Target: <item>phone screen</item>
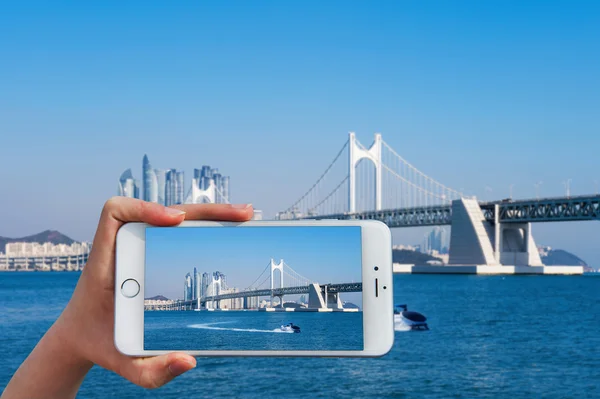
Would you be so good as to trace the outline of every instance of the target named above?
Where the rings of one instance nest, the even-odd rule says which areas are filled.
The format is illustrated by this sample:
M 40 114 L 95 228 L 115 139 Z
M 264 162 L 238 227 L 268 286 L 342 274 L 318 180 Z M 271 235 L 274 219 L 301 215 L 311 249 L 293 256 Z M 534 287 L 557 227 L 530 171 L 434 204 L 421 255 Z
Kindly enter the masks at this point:
M 254 226 L 250 227 L 150 227 L 146 229 L 144 304 L 144 350 L 363 350 L 362 278 L 362 251 L 361 230 L 360 226 Z

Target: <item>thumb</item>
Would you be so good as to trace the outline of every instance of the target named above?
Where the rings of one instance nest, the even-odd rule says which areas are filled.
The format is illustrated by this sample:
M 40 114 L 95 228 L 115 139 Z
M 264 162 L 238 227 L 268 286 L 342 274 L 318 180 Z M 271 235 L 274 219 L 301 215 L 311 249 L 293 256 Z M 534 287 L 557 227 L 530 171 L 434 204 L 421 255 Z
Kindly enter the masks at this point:
M 134 358 L 121 370 L 123 376 L 132 382 L 145 388 L 152 389 L 157 388 L 169 382 L 176 377 L 191 369 L 196 367 L 196 359 L 189 355 L 182 353 L 171 353 L 169 354 L 155 357 L 143 358 Z

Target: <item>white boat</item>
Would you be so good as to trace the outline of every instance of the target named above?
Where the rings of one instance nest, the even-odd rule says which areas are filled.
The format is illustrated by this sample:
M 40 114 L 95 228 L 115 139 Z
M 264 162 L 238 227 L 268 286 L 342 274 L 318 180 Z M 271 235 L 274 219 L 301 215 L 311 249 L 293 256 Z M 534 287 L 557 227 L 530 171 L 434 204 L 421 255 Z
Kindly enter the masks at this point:
M 283 325 L 280 327 L 281 331 L 288 332 L 296 333 L 300 333 L 300 327 L 293 324 L 294 323 L 290 323 L 286 325 Z
M 408 311 L 407 305 L 397 305 L 394 310 L 394 330 L 399 331 L 419 330 L 421 331 L 425 330 L 429 330 L 427 323 L 426 324 L 427 319 L 425 316 L 417 312 L 412 311 Z

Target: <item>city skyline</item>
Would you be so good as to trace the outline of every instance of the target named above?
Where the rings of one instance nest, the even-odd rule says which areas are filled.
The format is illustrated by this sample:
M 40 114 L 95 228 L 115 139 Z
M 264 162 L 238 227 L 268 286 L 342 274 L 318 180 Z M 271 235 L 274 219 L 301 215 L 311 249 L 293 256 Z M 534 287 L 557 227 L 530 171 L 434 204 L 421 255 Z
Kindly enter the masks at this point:
M 311 280 L 320 283 L 360 282 L 362 278 L 361 236 L 359 227 L 299 227 L 189 228 L 147 228 L 146 233 L 146 266 L 145 297 L 149 298 L 158 295 L 162 295 L 171 299 L 183 299 L 182 284 L 186 275 L 194 269 L 204 272 L 218 271 L 226 276 L 226 287 L 242 290 L 260 283 L 257 279 L 274 258 L 278 263 L 282 259 L 298 273 Z M 362 301 L 356 295 L 348 294 L 349 301 L 358 304 Z
M 9 62 L 0 65 L 5 84 L 0 95 L 3 145 L 10 150 L 0 160 L 3 182 L 11 194 L 0 198 L 0 236 L 22 236 L 52 228 L 84 242 L 92 239 L 103 204 L 115 191 L 115 179 L 132 164 L 132 154 L 149 154 L 153 165 L 174 165 L 189 175 L 199 162 L 223 166 L 235 180 L 235 202 L 256 204 L 268 217 L 286 208 L 314 182 L 351 130 L 367 145 L 375 131 L 384 134 L 388 143 L 411 162 L 440 182 L 481 199 L 525 198 L 566 195 L 568 179 L 571 195 L 595 193 L 598 189 L 597 164 L 600 123 L 597 118 L 600 60 L 593 50 L 600 28 L 594 19 L 599 5 L 589 3 L 584 7 L 564 7 L 551 2 L 541 8 L 529 2 L 513 3 L 512 8 L 488 2 L 452 4 L 437 1 L 430 5 L 385 3 L 375 7 L 344 7 L 331 3 L 302 14 L 302 20 L 288 17 L 297 11 L 291 4 L 225 7 L 215 4 L 198 4 L 192 9 L 151 5 L 125 7 L 117 14 L 110 8 L 84 6 L 68 11 L 39 2 L 37 14 L 20 4 L 6 4 L 0 22 L 12 40 L 0 45 Z M 592 243 L 600 234 L 598 223 L 551 223 L 532 227 L 537 243 L 574 252 L 592 265 L 600 265 L 600 250 Z M 426 231 L 418 229 L 393 229 L 394 243 L 418 243 Z M 156 26 L 163 26 L 160 37 L 138 32 L 156 32 Z M 132 169 L 140 180 L 139 163 Z M 219 20 L 235 21 L 225 27 Z
M 222 175 L 217 168 L 212 168 L 208 165 L 203 165 L 201 169 L 194 168 L 194 172 L 190 188 L 186 192 L 185 179 L 185 173 L 176 169 L 157 169 L 152 167 L 148 155 L 144 154 L 142 165 L 143 184 L 134 177 L 131 168 L 127 169 L 120 175 L 117 195 L 133 198 L 141 199 L 145 201 L 158 203 L 167 206 L 176 205 L 185 203 L 191 193 L 193 187 L 208 193 L 209 187 L 214 189 L 213 198 L 203 197 L 201 202 L 229 203 L 230 183 L 230 177 Z

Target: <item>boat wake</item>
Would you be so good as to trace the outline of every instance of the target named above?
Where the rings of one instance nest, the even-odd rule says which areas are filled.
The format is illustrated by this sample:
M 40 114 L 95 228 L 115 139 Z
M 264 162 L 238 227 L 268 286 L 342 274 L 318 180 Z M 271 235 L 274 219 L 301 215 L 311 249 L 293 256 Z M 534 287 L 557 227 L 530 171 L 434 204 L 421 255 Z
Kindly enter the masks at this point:
M 395 323 L 394 326 L 394 330 L 398 332 L 412 331 L 412 327 L 407 325 L 403 323 Z
M 187 326 L 190 328 L 213 330 L 227 331 L 242 332 L 266 333 L 294 333 L 294 331 L 284 331 L 280 328 L 275 329 L 271 330 L 253 329 L 235 328 L 214 326 L 218 323 L 210 323 L 206 324 L 194 324 Z

